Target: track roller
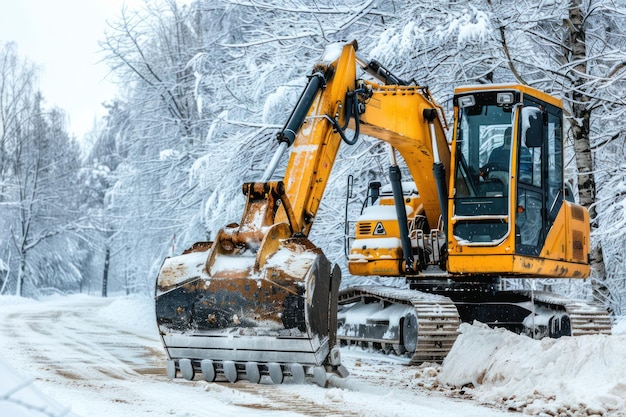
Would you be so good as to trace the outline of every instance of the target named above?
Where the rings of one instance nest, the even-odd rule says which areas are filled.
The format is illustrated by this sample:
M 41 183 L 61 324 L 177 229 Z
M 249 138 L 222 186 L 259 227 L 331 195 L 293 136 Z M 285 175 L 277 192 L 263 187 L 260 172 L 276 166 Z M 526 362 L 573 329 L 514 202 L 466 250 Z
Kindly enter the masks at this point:
M 246 374 L 248 381 L 255 384 L 260 382 L 261 376 L 258 364 L 255 362 L 247 362 L 246 365 Z
M 204 379 L 208 382 L 214 382 L 216 377 L 216 374 L 215 367 L 212 360 L 202 360 L 201 363 L 201 371 Z
M 292 363 L 289 367 L 292 376 L 297 384 L 302 384 L 304 383 L 306 378 L 306 374 L 304 368 L 301 364 L 296 363 Z
M 229 382 L 234 383 L 238 380 L 238 373 L 235 362 L 231 361 L 224 361 L 223 364 L 223 371 L 226 378 Z

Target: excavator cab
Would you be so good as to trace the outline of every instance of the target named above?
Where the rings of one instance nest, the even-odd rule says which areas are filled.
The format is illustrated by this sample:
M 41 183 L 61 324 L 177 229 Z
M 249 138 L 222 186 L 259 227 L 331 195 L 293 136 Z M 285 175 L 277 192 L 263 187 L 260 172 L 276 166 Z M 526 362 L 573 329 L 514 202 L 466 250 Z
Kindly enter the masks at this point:
M 518 85 L 460 88 L 455 91 L 454 106 L 456 124 L 452 152 L 454 164 L 450 199 L 449 272 L 468 274 L 474 273 L 513 276 L 584 276 L 588 275 L 589 223 L 587 211 L 565 199 L 563 180 L 562 109 L 561 101 L 529 87 Z M 480 259 L 493 255 L 493 261 L 487 265 Z

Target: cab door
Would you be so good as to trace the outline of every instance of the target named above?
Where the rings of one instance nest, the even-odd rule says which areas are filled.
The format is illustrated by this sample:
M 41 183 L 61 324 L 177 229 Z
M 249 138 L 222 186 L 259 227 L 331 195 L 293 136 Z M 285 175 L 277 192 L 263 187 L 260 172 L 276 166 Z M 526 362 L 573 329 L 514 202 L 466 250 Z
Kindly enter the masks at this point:
M 517 149 L 517 180 L 516 253 L 533 256 L 538 256 L 563 202 L 563 164 L 562 141 L 562 110 L 554 106 L 529 98 L 524 100 L 524 106 L 521 111 Z

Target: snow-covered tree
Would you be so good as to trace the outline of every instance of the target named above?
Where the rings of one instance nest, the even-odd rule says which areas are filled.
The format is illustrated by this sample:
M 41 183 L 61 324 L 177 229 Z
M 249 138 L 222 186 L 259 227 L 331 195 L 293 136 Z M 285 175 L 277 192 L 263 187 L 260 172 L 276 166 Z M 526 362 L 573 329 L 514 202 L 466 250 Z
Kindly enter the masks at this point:
M 19 58 L 15 44 L 3 44 L 0 53 L 0 208 L 2 215 L 0 219 L 0 256 L 5 267 L 2 288 L 4 292 L 12 291 L 20 295 L 35 296 L 48 289 L 61 290 L 76 289 L 82 279 L 81 269 L 86 254 L 77 246 L 77 238 L 71 233 L 80 216 L 72 197 L 78 187 L 77 176 L 80 165 L 78 144 L 68 135 L 65 126 L 65 115 L 60 109 L 46 108 L 43 96 L 37 90 L 36 68 L 27 61 Z
M 196 52 L 198 39 L 194 14 L 187 7 L 180 9 L 174 1 L 147 2 L 144 8 L 132 11 L 124 9 L 118 22 L 112 23 L 102 46 L 124 92 L 124 128 L 117 131 L 116 146 L 124 151 L 111 173 L 111 183 L 105 193 L 107 228 L 110 232 L 107 243 L 110 254 L 110 270 L 117 278 L 129 276 L 128 282 L 120 282 L 118 286 L 133 286 L 135 290 L 152 291 L 148 285 L 174 237 L 198 208 L 197 202 L 189 198 L 188 179 L 190 169 L 199 147 L 202 135 L 193 96 L 194 77 L 187 64 Z M 132 261 L 128 257 L 129 252 L 133 254 Z

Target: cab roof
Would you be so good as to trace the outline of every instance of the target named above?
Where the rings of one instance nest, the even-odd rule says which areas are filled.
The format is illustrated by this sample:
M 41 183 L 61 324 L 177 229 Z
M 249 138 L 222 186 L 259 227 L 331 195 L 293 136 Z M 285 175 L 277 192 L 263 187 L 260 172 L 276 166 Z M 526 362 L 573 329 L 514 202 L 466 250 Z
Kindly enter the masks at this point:
M 560 108 L 564 107 L 563 106 L 562 100 L 535 88 L 520 84 L 482 84 L 478 85 L 461 86 L 454 89 L 454 95 L 461 95 L 474 92 L 485 92 L 489 91 L 512 90 L 518 91 L 524 95 L 531 96 L 539 100 Z

